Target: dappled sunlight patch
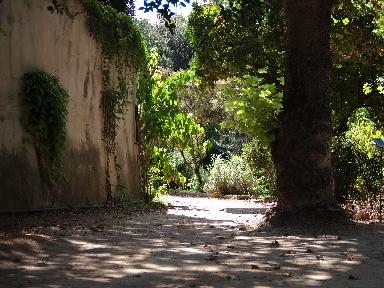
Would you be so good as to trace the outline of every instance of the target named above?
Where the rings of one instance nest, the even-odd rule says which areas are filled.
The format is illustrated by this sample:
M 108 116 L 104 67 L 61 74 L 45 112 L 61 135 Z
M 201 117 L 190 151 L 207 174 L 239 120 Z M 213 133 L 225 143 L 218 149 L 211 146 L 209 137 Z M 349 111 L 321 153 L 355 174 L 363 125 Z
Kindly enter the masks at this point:
M 239 235 L 241 236 L 237 236 L 236 235 L 235 240 L 251 240 L 252 238 L 248 236 L 247 236 Z
M 103 244 L 97 244 L 83 241 L 75 240 L 70 240 L 69 238 L 68 242 L 79 247 L 82 250 L 99 249 L 103 249 L 110 248 L 110 246 Z
M 311 273 L 305 277 L 307 278 L 307 279 L 319 281 L 323 281 L 330 280 L 332 277 L 333 276 L 329 273 L 322 271 L 318 271 Z
M 179 270 L 179 268 L 173 265 L 161 265 L 149 263 L 146 263 L 142 265 L 142 266 L 147 269 L 147 272 L 154 271 L 172 272 L 173 271 L 175 272 Z
M 168 215 L 182 216 L 186 217 L 210 220 L 225 221 L 225 225 L 232 225 L 242 223 L 246 223 L 255 226 L 263 220 L 266 211 L 270 209 L 270 203 L 261 203 L 253 201 L 230 200 L 230 207 L 228 207 L 228 200 L 207 198 L 194 198 L 188 199 L 180 205 L 180 203 L 175 196 L 169 196 L 171 201 L 172 199 L 176 205 L 167 211 Z

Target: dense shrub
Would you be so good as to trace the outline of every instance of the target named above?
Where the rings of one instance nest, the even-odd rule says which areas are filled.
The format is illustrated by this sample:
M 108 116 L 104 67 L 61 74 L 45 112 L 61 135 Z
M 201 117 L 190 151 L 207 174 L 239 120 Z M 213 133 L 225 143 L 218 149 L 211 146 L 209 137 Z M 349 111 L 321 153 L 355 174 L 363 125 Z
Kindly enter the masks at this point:
M 220 157 L 215 158 L 211 167 L 207 181 L 204 186 L 204 189 L 207 193 L 215 195 L 233 195 L 252 194 L 257 193 L 258 179 L 254 177 L 254 175 L 251 169 L 244 159 L 238 156 L 233 156 L 227 160 Z
M 376 198 L 380 189 L 381 185 L 382 170 L 380 156 L 378 152 L 375 148 L 372 142 L 373 138 L 382 136 L 378 129 L 379 125 L 371 116 L 368 110 L 364 108 L 358 108 L 349 119 L 348 124 L 348 130 L 343 134 L 333 138 L 332 147 L 332 158 L 334 169 L 334 173 L 336 188 L 336 194 L 340 202 L 349 198 L 358 199 L 369 199 Z

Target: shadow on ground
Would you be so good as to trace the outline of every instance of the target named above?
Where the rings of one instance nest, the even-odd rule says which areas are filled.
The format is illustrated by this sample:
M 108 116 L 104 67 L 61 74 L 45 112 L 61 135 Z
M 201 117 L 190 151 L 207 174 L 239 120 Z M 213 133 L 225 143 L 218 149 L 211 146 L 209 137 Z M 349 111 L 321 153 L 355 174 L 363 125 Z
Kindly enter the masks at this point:
M 236 220 L 230 214 L 226 220 L 224 213 L 214 220 L 199 215 L 198 205 L 191 207 L 192 201 L 178 206 L 189 206 L 177 210 L 177 205 L 169 211 L 151 213 L 101 210 L 81 213 L 69 213 L 0 216 L 0 287 L 80 287 L 273 287 L 381 287 L 384 280 L 384 228 L 379 225 L 347 225 L 331 226 L 319 230 L 314 227 L 302 230 L 293 230 L 288 227 L 277 228 L 257 228 L 257 216 L 254 223 L 247 218 Z M 264 212 L 263 208 L 245 206 L 243 211 L 237 202 L 234 206 L 227 199 L 225 211 L 221 206 L 209 213 L 214 214 L 218 212 L 243 215 L 256 211 Z M 180 211 L 193 211 L 197 216 L 178 215 Z M 206 205 L 199 212 L 206 211 Z

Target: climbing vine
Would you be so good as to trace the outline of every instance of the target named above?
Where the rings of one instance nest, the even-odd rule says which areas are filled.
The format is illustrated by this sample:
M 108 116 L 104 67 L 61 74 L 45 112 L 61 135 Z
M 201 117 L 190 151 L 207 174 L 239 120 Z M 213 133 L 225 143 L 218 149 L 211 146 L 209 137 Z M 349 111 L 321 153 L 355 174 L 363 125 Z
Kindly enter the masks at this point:
M 110 177 L 111 160 L 115 165 L 117 181 L 117 187 L 118 189 L 122 188 L 120 176 L 120 166 L 117 161 L 116 150 L 116 139 L 119 123 L 125 116 L 128 104 L 134 99 L 130 94 L 127 76 L 127 71 L 122 70 L 122 67 L 118 67 L 117 72 L 117 85 L 113 85 L 111 77 L 111 70 L 107 63 L 105 64 L 102 76 L 103 85 L 102 98 L 102 104 L 104 124 L 103 129 L 103 140 L 105 145 L 106 155 L 106 180 L 107 202 L 112 203 L 112 185 Z
M 22 93 L 21 97 L 23 110 L 22 119 L 22 124 L 26 131 L 31 134 L 37 153 L 40 166 L 42 170 L 43 174 L 50 183 L 62 180 L 64 176 L 63 162 L 66 136 L 67 135 L 66 124 L 69 97 L 67 92 L 60 83 L 58 78 L 42 71 L 34 71 L 25 74 L 22 78 Z
M 112 199 L 110 171 L 112 161 L 116 170 L 117 180 L 117 187 L 121 186 L 120 179 L 120 166 L 117 162 L 116 151 L 116 139 L 119 123 L 124 117 L 126 113 L 128 104 L 135 99 L 130 94 L 128 75 L 140 70 L 146 62 L 146 45 L 140 31 L 130 16 L 126 13 L 116 10 L 109 1 L 85 0 L 81 0 L 88 17 L 88 23 L 91 34 L 101 46 L 104 58 L 102 69 L 103 73 L 102 81 L 103 86 L 102 97 L 102 106 L 104 119 L 103 136 L 106 152 L 106 180 L 107 202 L 111 203 Z M 110 74 L 116 71 L 117 79 Z M 118 80 L 115 85 L 114 80 Z
M 104 123 L 103 136 L 107 147 L 107 151 L 110 153 L 114 152 L 115 148 L 115 139 L 117 134 L 118 126 L 119 121 L 123 119 L 128 105 L 131 101 L 129 90 L 128 82 L 125 76 L 119 73 L 118 79 L 118 83 L 116 88 L 113 87 L 111 79 L 110 70 L 106 68 L 103 72 L 103 78 L 102 105 L 104 117 Z

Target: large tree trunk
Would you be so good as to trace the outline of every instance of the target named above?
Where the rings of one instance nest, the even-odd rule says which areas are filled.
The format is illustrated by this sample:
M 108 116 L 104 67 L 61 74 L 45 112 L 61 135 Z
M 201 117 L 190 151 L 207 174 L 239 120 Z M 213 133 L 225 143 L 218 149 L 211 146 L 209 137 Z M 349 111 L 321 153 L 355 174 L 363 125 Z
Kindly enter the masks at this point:
M 284 111 L 281 116 L 281 126 L 277 134 L 274 152 L 274 158 L 276 166 L 278 191 L 278 208 L 284 211 L 317 207 L 329 207 L 335 205 L 334 188 L 330 152 L 330 142 L 332 130 L 330 115 L 329 86 L 329 77 L 331 65 L 329 43 L 331 12 L 332 0 L 285 0 L 285 9 L 287 21 L 287 30 L 286 86 L 284 98 Z

